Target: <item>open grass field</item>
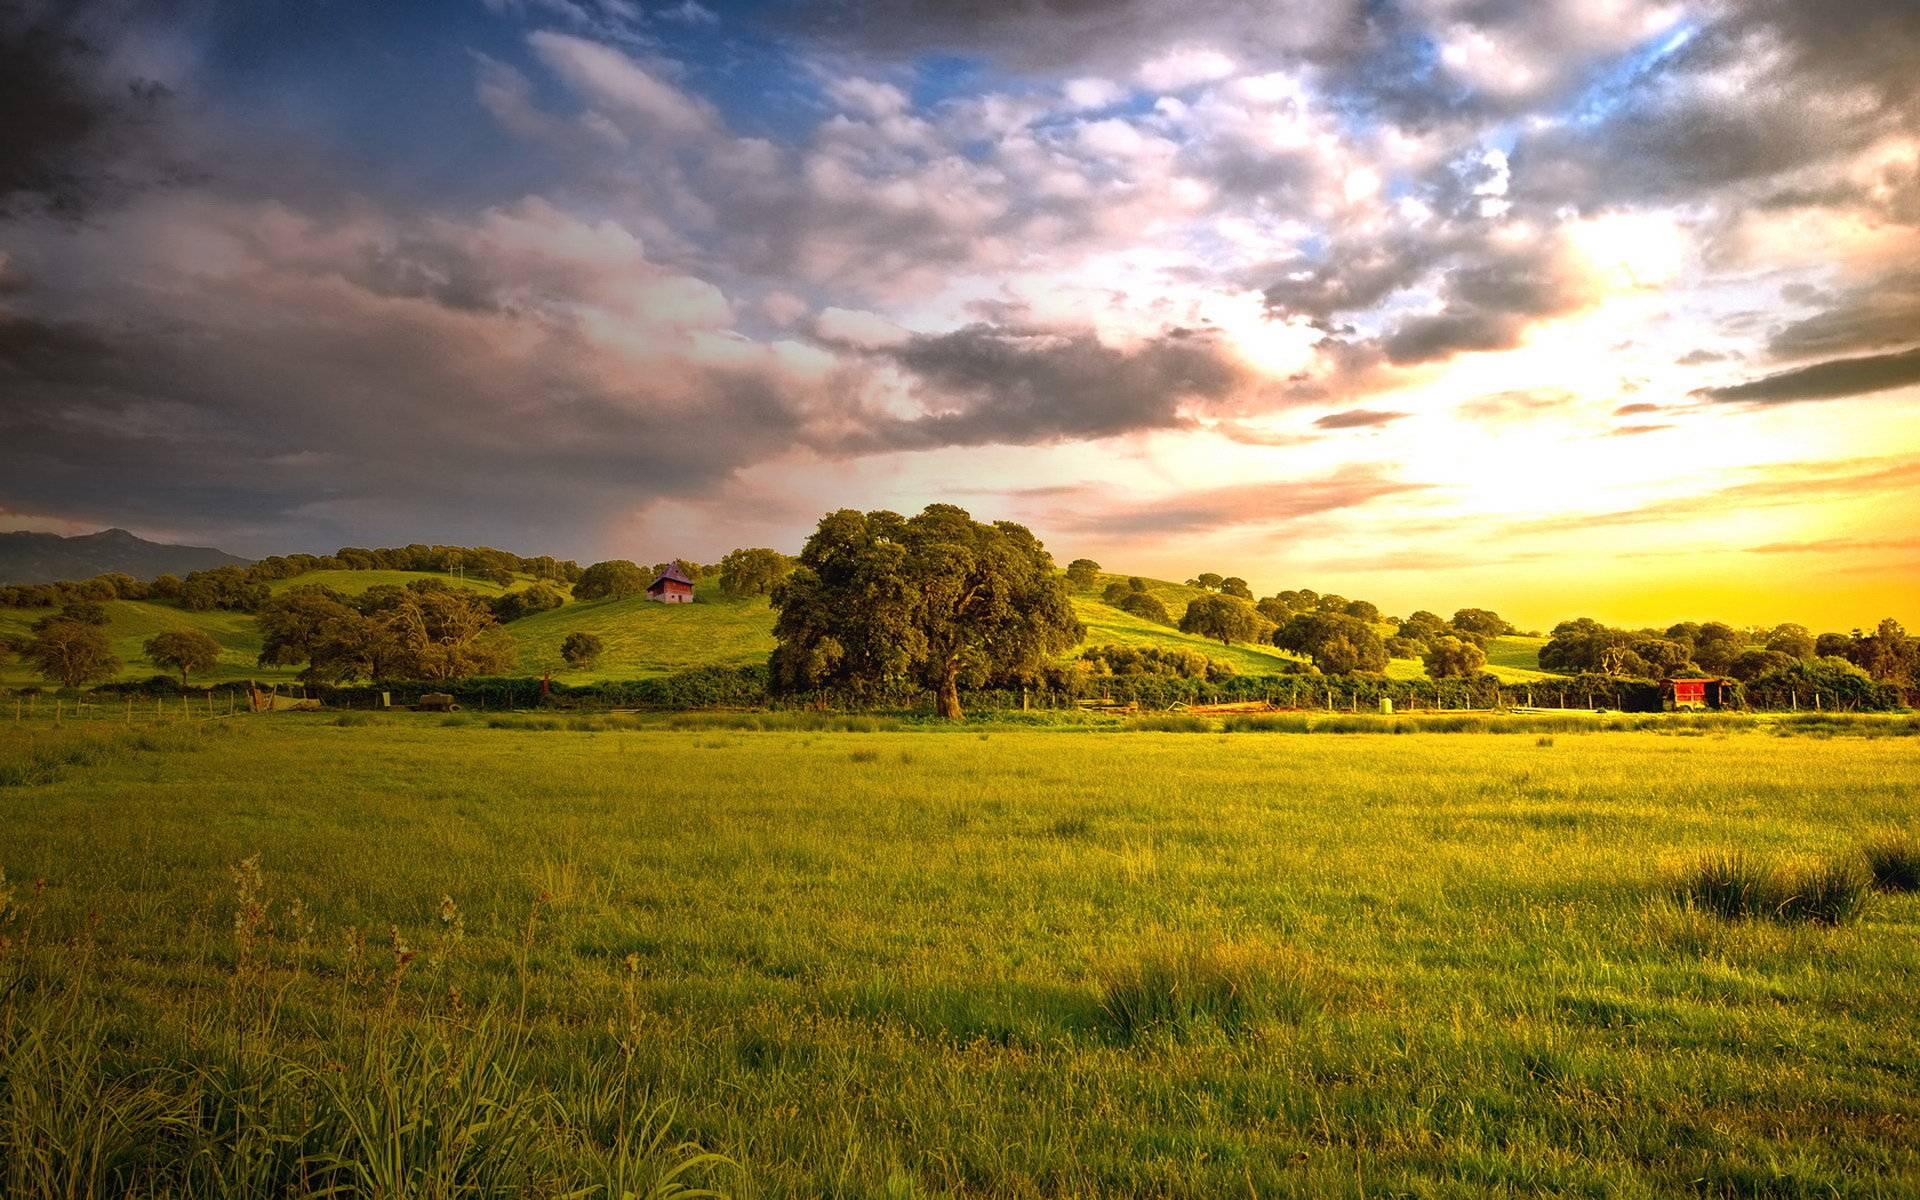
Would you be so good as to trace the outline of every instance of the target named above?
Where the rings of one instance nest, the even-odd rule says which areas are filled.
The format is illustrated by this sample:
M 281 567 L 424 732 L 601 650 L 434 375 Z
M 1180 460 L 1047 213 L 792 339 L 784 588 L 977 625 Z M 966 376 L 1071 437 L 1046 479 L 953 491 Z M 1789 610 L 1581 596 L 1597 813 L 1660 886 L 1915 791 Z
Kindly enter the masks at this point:
M 0 996 L 0 1144 L 9 1195 L 42 1178 L 33 1146 L 108 1143 L 92 1194 L 303 1195 L 643 1195 L 695 1145 L 732 1161 L 694 1163 L 677 1180 L 744 1196 L 1904 1196 L 1920 1189 L 1920 899 L 1883 894 L 1840 927 L 1722 918 L 1675 901 L 1672 875 L 1708 853 L 1852 859 L 1873 831 L 1920 817 L 1920 737 L 1819 736 L 1811 723 L 1656 721 L 1639 733 L 1325 735 L 1043 731 L 743 732 L 699 715 L 641 728 L 495 728 L 473 717 L 275 715 L 101 736 L 0 722 L 0 762 L 21 763 L 30 737 L 46 770 L 1 773 L 0 850 L 8 896 Z M 21 1101 L 45 1093 L 47 1120 L 27 1129 Z

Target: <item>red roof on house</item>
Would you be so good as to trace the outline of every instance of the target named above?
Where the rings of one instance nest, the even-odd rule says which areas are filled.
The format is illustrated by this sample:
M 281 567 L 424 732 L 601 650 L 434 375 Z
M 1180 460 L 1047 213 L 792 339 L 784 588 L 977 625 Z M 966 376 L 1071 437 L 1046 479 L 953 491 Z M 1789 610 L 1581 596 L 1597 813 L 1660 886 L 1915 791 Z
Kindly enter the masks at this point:
M 650 592 L 669 583 L 678 583 L 690 588 L 694 586 L 693 581 L 686 576 L 677 563 L 667 566 L 646 589 Z

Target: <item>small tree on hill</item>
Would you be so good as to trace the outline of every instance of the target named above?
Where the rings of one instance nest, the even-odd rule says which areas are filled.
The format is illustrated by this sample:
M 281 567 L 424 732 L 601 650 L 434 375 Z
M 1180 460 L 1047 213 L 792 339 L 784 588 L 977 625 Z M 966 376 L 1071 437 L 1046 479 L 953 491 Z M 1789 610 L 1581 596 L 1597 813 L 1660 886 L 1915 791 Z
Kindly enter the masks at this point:
M 43 677 L 67 687 L 76 688 L 111 678 L 120 670 L 122 663 L 112 652 L 107 633 L 103 627 L 70 620 L 56 620 L 38 629 L 28 647 L 27 658 Z
M 1327 674 L 1344 674 L 1356 671 L 1381 671 L 1390 662 L 1386 644 L 1371 624 L 1337 612 L 1314 612 L 1296 615 L 1273 633 L 1272 642 L 1281 648 L 1307 655 L 1318 668 Z
M 591 565 L 585 569 L 574 588 L 575 597 L 581 600 L 618 599 L 643 594 L 652 578 L 636 564 L 628 560 L 608 560 Z
M 1070 585 L 1077 590 L 1088 590 L 1096 582 L 1101 567 L 1096 561 L 1086 558 L 1078 558 L 1069 563 L 1066 569 L 1066 576 Z
M 1158 624 L 1171 626 L 1173 621 L 1166 607 L 1158 598 L 1148 591 L 1124 591 L 1115 606 L 1127 613 Z
M 1815 639 L 1805 626 L 1793 623 L 1787 623 L 1774 627 L 1765 644 L 1765 649 L 1786 654 L 1795 659 L 1811 658 L 1815 652 Z
M 568 664 L 577 668 L 588 668 L 594 665 L 604 652 L 604 643 L 597 635 L 581 631 L 568 633 L 561 645 L 561 655 Z
M 1493 611 L 1477 608 L 1465 608 L 1455 611 L 1451 624 L 1456 630 L 1480 635 L 1484 637 L 1498 637 L 1513 633 L 1513 626 Z
M 1254 601 L 1254 596 L 1248 583 L 1240 577 L 1225 577 L 1219 587 L 1219 591 L 1224 595 L 1241 599 L 1250 602 Z
M 1189 604 L 1178 626 L 1182 632 L 1221 640 L 1223 645 L 1258 640 L 1262 626 L 1261 619 L 1251 604 L 1234 596 L 1216 594 L 1198 597 Z
M 1450 636 L 1443 636 L 1432 642 L 1422 658 L 1428 674 L 1433 679 L 1476 677 L 1485 668 L 1486 658 L 1484 651 L 1473 642 Z
M 1217 573 L 1204 572 L 1187 581 L 1187 586 L 1199 588 L 1210 591 L 1218 589 L 1224 583 L 1224 577 Z
M 210 670 L 218 663 L 220 648 L 218 642 L 206 633 L 194 630 L 162 632 L 147 640 L 143 648 L 146 657 L 157 665 L 176 671 L 180 674 L 182 687 L 187 686 L 190 674 Z

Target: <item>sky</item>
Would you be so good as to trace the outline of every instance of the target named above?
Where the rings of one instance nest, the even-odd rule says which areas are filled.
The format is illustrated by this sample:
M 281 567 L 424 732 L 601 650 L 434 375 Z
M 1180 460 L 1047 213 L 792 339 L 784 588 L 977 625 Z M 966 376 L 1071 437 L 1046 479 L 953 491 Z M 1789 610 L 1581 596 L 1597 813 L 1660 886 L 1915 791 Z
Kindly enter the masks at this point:
M 1164 578 L 1209 571 L 1374 600 L 1390 612 L 1484 605 L 1534 627 L 1581 614 L 1634 625 L 1704 618 L 1841 628 L 1920 617 L 1920 4 L 1902 0 L 1323 0 L 1262 4 L 1204 0 L 465 0 L 461 2 L 0 0 L 0 527 L 76 532 L 111 526 L 252 555 L 429 541 L 576 557 L 710 560 L 739 545 L 795 550 L 824 511 L 948 503 L 1031 526 L 1056 556 Z

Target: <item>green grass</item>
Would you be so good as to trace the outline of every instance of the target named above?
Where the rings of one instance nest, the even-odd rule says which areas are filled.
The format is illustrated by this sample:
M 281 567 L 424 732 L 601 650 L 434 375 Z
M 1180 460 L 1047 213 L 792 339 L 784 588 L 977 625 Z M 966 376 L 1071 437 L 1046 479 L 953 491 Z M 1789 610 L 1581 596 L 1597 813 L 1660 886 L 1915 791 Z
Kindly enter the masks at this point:
M 292 668 L 259 667 L 256 663 L 261 641 L 253 615 L 226 611 L 191 612 L 169 603 L 145 601 L 111 601 L 104 604 L 110 623 L 108 629 L 113 649 L 124 665 L 116 680 L 139 680 L 170 672 L 144 658 L 144 642 L 161 631 L 204 631 L 222 646 L 219 664 L 211 671 L 192 677 L 196 684 L 250 679 L 267 680 L 291 679 L 298 671 Z M 32 623 L 58 610 L 0 608 L 0 638 L 8 635 L 29 636 Z M 49 686 L 23 662 L 16 660 L 0 667 L 0 686 Z
M 1920 797 L 1920 743 L 1911 738 L 1785 737 L 1676 723 L 1664 732 L 1311 736 L 955 729 L 931 733 L 489 727 L 403 713 L 336 728 L 325 714 L 268 716 L 111 736 L 0 792 L 0 855 L 14 914 L 0 968 L 40 982 L 0 989 L 0 1159 L 51 1170 L 19 1116 L 42 1110 L 147 1195 L 182 1191 L 140 1171 L 232 1169 L 230 1195 L 313 1194 L 300 1171 L 427 1194 L 426 1177 L 550 1194 L 673 1169 L 682 1139 L 731 1159 L 680 1177 L 750 1196 L 1896 1196 L 1920 1192 L 1920 895 L 1877 893 L 1845 924 L 1726 919 L 1674 899 L 1674 874 L 1729 850 L 1772 862 L 1841 862 L 1882 829 L 1910 826 Z M 0 758 L 56 735 L 0 722 Z M 481 1143 L 444 1136 L 487 1110 Z
M 268 586 L 272 592 L 279 593 L 298 586 L 323 586 L 346 595 L 357 595 L 377 586 L 405 586 L 415 581 L 427 578 L 437 579 L 450 587 L 467 590 L 490 597 L 527 586 L 532 577 L 518 577 L 509 588 L 486 579 L 473 576 L 461 576 L 439 572 L 412 572 L 392 570 L 317 570 L 273 582 Z M 549 586 L 566 595 L 570 589 L 566 585 L 547 581 Z
M 531 676 L 552 669 L 558 679 L 576 683 L 649 678 L 699 666 L 736 666 L 764 662 L 773 648 L 771 611 L 765 598 L 722 598 L 712 580 L 699 584 L 695 605 L 665 606 L 641 598 L 574 603 L 508 625 L 520 646 L 518 671 Z M 250 615 L 218 612 L 192 613 L 165 602 L 114 602 L 108 605 L 116 651 L 126 665 L 120 679 L 145 679 L 159 670 L 142 658 L 143 641 L 164 629 L 202 629 L 222 642 L 221 666 L 200 682 L 289 679 L 296 670 L 254 666 L 260 643 Z M 1225 645 L 1146 621 L 1102 603 L 1097 594 L 1108 580 L 1126 576 L 1103 576 L 1094 590 L 1073 595 L 1074 610 L 1088 630 L 1086 644 L 1144 645 L 1194 650 L 1229 663 L 1242 675 L 1272 675 L 1300 657 L 1267 645 Z M 272 583 L 275 593 L 300 585 L 323 585 L 347 594 L 429 578 L 492 597 L 508 590 L 486 580 L 441 574 L 392 571 L 316 571 Z M 1537 669 L 1537 649 L 1545 640 L 1510 637 L 1489 644 L 1489 671 L 1506 682 L 1548 677 Z M 567 633 L 578 630 L 601 636 L 607 651 L 592 669 L 569 669 L 559 657 L 559 646 Z M 1176 622 L 1200 589 L 1151 579 L 1147 584 Z M 52 610 L 0 609 L 0 634 L 25 633 L 32 622 Z M 0 667 L 0 685 L 18 686 L 39 682 L 22 663 Z M 1394 659 L 1385 673 L 1396 680 L 1426 677 L 1420 661 Z
M 1532 679 L 1553 678 L 1553 673 L 1540 670 L 1538 656 L 1547 639 L 1511 635 L 1490 639 L 1486 647 L 1488 672 L 1504 682 L 1525 682 Z
M 556 679 L 572 683 L 647 678 L 701 666 L 741 666 L 765 662 L 774 647 L 771 610 L 765 597 L 731 598 L 720 596 L 712 580 L 697 584 L 694 604 L 662 604 L 643 597 L 570 603 L 557 609 L 523 618 L 507 626 L 520 644 L 519 671 L 532 675 L 553 668 Z M 601 637 L 606 652 L 594 667 L 582 670 L 564 666 L 559 648 L 567 633 L 581 630 Z

